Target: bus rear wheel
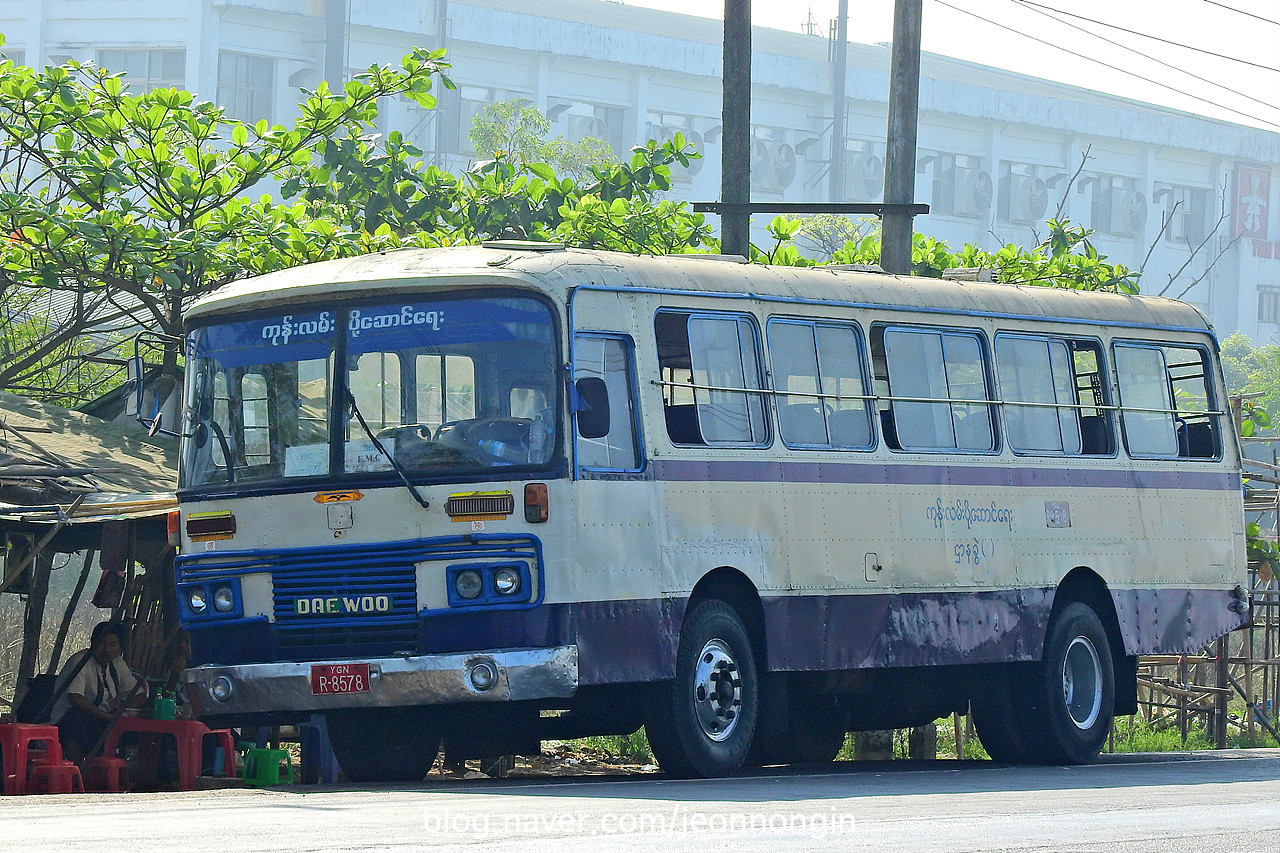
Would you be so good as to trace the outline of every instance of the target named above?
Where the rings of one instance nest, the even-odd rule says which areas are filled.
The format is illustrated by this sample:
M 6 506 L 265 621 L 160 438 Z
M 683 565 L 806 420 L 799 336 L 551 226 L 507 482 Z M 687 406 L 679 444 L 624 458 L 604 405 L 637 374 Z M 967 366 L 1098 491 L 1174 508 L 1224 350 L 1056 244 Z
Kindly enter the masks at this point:
M 431 768 L 439 749 L 441 733 L 426 708 L 367 708 L 329 711 L 326 716 L 330 742 L 339 765 L 349 780 L 356 783 L 381 782 L 410 782 L 422 780 Z
M 984 683 L 973 701 L 974 722 L 985 748 L 994 759 L 1010 763 L 1083 764 L 1093 761 L 1102 749 L 1113 719 L 1115 695 L 1114 673 L 1110 645 L 1104 626 L 1092 608 L 1081 602 L 1070 602 L 1055 616 L 1047 634 L 1042 661 L 1036 663 L 999 666 L 989 683 Z
M 680 636 L 674 681 L 659 686 L 657 701 L 646 727 L 651 747 L 660 767 L 669 775 L 684 778 L 712 778 L 732 775 L 741 768 L 752 744 L 758 713 L 758 683 L 751 643 L 737 613 L 721 600 L 709 599 L 694 605 L 687 615 Z

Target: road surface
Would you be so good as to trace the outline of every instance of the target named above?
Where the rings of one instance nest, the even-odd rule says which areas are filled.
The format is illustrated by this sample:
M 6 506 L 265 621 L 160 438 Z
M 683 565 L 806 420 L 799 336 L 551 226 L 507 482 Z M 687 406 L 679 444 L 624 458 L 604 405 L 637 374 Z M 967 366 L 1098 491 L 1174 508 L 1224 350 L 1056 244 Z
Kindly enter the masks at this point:
M 0 797 L 0 851 L 31 853 L 147 853 L 151 851 L 268 851 L 445 850 L 657 853 L 664 850 L 787 851 L 1059 851 L 1206 851 L 1236 853 L 1280 850 L 1280 749 L 1108 757 L 1089 767 L 1013 768 L 976 761 L 840 763 L 819 769 L 775 769 L 732 780 L 680 781 L 649 775 L 566 779 L 444 780 L 412 786 L 318 786 L 157 794 Z

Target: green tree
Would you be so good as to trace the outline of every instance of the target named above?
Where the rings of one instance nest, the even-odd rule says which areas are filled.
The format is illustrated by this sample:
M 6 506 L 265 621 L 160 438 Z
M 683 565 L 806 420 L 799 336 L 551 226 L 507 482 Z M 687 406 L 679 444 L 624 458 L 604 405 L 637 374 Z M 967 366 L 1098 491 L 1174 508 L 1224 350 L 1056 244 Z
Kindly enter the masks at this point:
M 444 73 L 443 52 L 413 51 L 398 68 L 373 66 L 335 92 L 324 83 L 305 95 L 293 125 L 246 124 L 228 117 L 223 109 L 177 89 L 159 89 L 140 95 L 130 94 L 118 75 L 75 61 L 37 71 L 0 60 L 0 215 L 10 239 L 0 242 L 0 295 L 8 306 L 20 305 L 24 294 L 54 295 L 64 307 L 57 319 L 46 319 L 45 335 L 19 342 L 0 367 L 0 387 L 24 386 L 72 339 L 101 328 L 104 316 L 114 315 L 170 335 L 180 334 L 183 304 L 246 271 L 256 271 L 358 251 L 365 236 L 327 218 L 316 218 L 305 204 L 280 204 L 248 197 L 269 179 L 283 179 L 310 166 L 331 138 L 368 133 L 380 98 L 402 94 L 430 107 L 433 79 Z M 178 355 L 176 347 L 167 350 L 166 361 L 172 366 Z
M 992 253 L 970 243 L 955 252 L 944 242 L 920 233 L 914 234 L 912 250 L 912 275 L 939 277 L 949 268 L 980 268 L 992 270 L 998 280 L 1004 282 L 1129 293 L 1138 293 L 1139 274 L 1122 265 L 1109 263 L 1089 240 L 1093 230 L 1073 225 L 1065 220 L 1050 220 L 1048 237 L 1031 249 L 1009 244 Z M 800 255 L 795 245 L 805 224 L 802 219 L 777 217 L 767 226 L 775 244 L 767 251 L 752 247 L 753 259 L 767 263 L 808 266 L 819 262 Z M 830 256 L 831 263 L 877 265 L 880 259 L 880 235 L 873 231 L 849 239 Z
M 545 163 L 553 168 L 557 174 L 579 180 L 587 178 L 592 168 L 607 168 L 620 162 L 608 142 L 592 137 L 586 137 L 571 143 L 562 136 L 548 138 L 551 130 L 551 121 L 528 101 L 517 99 L 488 103 L 474 118 L 468 137 L 478 158 L 491 159 L 502 157 L 515 162 Z

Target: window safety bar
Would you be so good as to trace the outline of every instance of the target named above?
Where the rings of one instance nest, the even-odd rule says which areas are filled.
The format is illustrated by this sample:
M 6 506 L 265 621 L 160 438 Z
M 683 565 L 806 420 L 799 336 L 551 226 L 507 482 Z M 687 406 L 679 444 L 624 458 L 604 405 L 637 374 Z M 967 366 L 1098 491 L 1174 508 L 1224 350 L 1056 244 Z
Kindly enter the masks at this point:
M 651 380 L 651 384 L 662 387 L 721 392 L 765 395 L 779 397 L 800 397 L 808 399 L 818 399 L 899 402 L 1027 407 L 1062 409 L 1081 411 L 1086 410 L 1164 414 L 1179 416 L 1223 417 L 1231 413 L 1219 410 L 1208 411 L 1099 404 L 1043 402 L 960 398 L 938 398 L 889 395 L 848 395 L 780 390 L 768 388 L 748 388 L 674 382 L 666 380 Z

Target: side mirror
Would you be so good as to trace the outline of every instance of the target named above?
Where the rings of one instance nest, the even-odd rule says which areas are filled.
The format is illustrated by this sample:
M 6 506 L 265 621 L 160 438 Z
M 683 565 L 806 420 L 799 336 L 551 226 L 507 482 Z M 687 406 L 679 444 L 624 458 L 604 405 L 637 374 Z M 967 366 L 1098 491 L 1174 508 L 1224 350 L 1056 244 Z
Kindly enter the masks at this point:
M 591 439 L 604 437 L 610 430 L 610 417 L 609 398 L 607 386 L 603 379 L 596 377 L 577 379 L 574 385 L 577 397 L 576 418 L 578 432 L 582 437 Z
M 126 416 L 133 417 L 139 417 L 141 410 L 144 387 L 145 366 L 142 356 L 136 354 L 127 361 L 127 378 L 124 388 L 124 411 Z

